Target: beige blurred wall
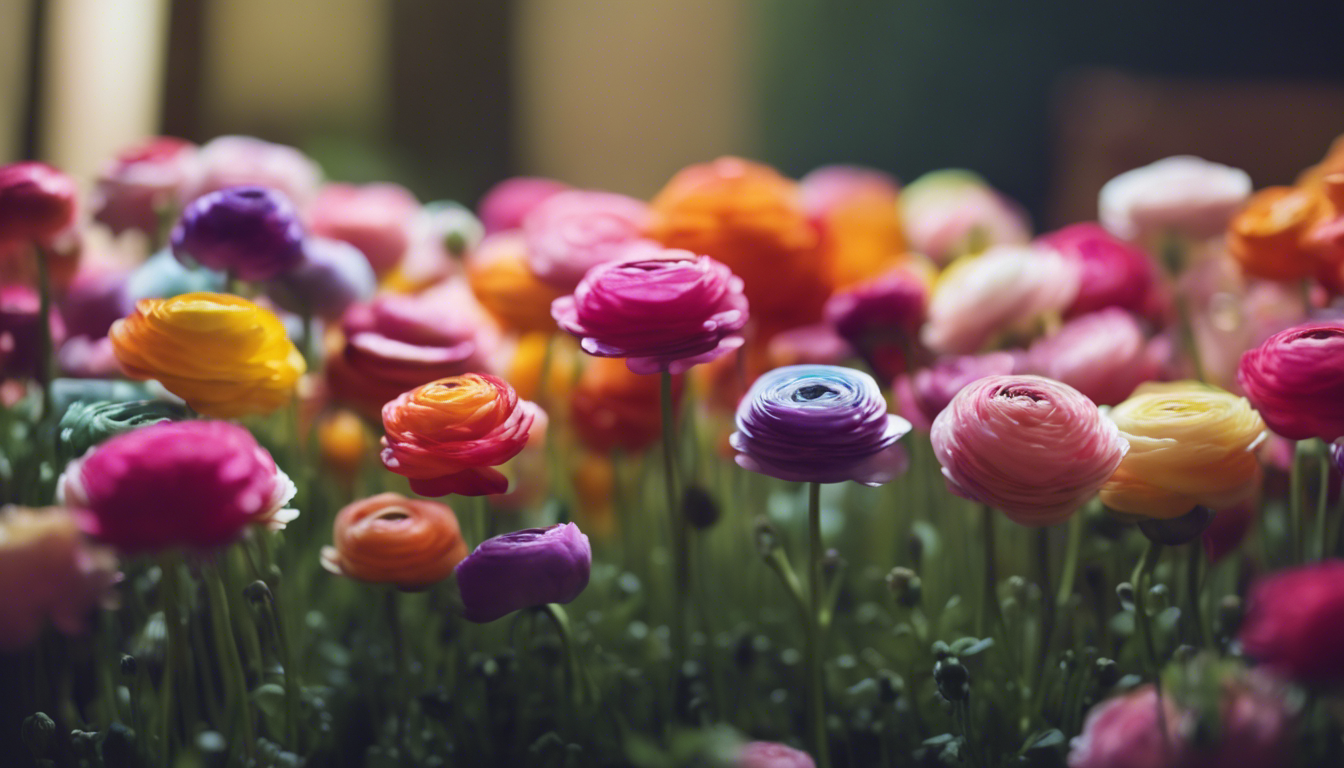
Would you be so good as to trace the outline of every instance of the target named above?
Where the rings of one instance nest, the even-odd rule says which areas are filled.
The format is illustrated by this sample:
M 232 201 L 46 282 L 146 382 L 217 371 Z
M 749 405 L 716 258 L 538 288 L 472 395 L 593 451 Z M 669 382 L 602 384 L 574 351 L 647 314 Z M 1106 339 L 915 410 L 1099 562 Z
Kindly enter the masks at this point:
M 29 40 L 31 5 L 30 0 L 6 0 L 0 3 L 0 164 L 20 159 L 29 94 Z
M 521 170 L 556 177 L 577 185 L 605 188 L 640 196 L 652 195 L 679 167 L 725 154 L 752 154 L 755 147 L 751 76 L 753 3 L 736 0 L 518 0 L 515 38 L 517 110 L 515 132 Z

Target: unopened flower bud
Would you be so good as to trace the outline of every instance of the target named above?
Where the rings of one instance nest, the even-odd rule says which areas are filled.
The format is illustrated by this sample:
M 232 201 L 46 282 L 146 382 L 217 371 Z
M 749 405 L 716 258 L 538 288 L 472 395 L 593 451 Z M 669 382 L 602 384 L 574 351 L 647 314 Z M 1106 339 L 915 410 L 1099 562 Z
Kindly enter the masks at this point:
M 1213 520 L 1214 511 L 1204 506 L 1195 506 L 1191 511 L 1178 517 L 1167 519 L 1159 519 L 1145 518 L 1138 523 L 1139 530 L 1151 541 L 1165 545 L 1174 546 L 1185 544 L 1199 537 Z
M 969 697 L 970 689 L 970 671 L 954 657 L 948 657 L 935 663 L 933 674 L 939 692 L 947 701 L 963 701 Z
M 683 494 L 681 508 L 686 520 L 695 528 L 703 530 L 711 527 L 717 522 L 721 515 L 720 508 L 708 491 L 698 486 L 692 485 L 686 488 Z
M 914 607 L 920 603 L 922 596 L 922 583 L 920 577 L 912 570 L 902 567 L 895 567 L 886 577 L 887 584 L 898 604 L 907 607 Z
M 122 655 L 120 659 L 120 671 L 124 676 L 132 678 L 137 674 L 138 666 L 136 658 L 131 655 Z
M 1116 594 L 1121 603 L 1123 609 L 1127 611 L 1133 611 L 1135 604 L 1135 597 L 1133 585 L 1128 582 L 1122 582 L 1116 586 Z
M 1120 671 L 1118 666 L 1114 660 L 1105 657 L 1095 660 L 1094 669 L 1098 686 L 1102 689 L 1108 689 L 1116 684 L 1120 678 Z
M 769 520 L 763 517 L 757 519 L 754 528 L 754 534 L 757 547 L 762 557 L 766 559 L 770 558 L 779 547 L 779 541 L 778 532 Z

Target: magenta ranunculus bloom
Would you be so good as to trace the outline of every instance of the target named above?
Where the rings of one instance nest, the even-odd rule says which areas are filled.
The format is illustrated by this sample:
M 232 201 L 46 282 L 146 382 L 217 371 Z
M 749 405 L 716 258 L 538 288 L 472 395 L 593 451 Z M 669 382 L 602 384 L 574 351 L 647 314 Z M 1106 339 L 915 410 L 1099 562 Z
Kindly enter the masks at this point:
M 1281 675 L 1308 685 L 1335 686 L 1344 681 L 1344 654 L 1339 653 L 1344 644 L 1344 560 L 1327 561 L 1273 573 L 1252 584 L 1247 601 L 1245 618 L 1240 628 L 1239 637 L 1246 655 Z
M 125 289 L 130 272 L 104 267 L 83 267 L 76 273 L 59 304 L 59 311 L 70 336 L 82 335 L 97 338 L 106 336 L 113 322 L 131 313 L 135 306 Z
M 919 344 L 919 329 L 925 318 L 929 295 L 927 282 L 906 268 L 899 267 L 879 276 L 834 293 L 825 304 L 824 316 L 840 336 L 862 355 L 874 372 L 886 380 L 897 375 L 912 362 L 904 358 Z
M 1330 443 L 1344 436 L 1344 322 L 1330 321 L 1303 324 L 1274 334 L 1258 347 L 1243 353 L 1237 373 L 1237 380 L 1249 400 L 1273 432 L 1283 437 L 1295 440 L 1318 438 Z
M 279 191 L 262 187 L 232 187 L 203 195 L 186 206 L 171 236 L 173 254 L 179 261 L 229 273 L 243 280 L 260 281 L 272 279 L 302 262 L 304 230 L 290 201 Z
M 552 179 L 533 177 L 513 177 L 500 182 L 491 188 L 481 199 L 478 206 L 478 214 L 487 235 L 521 228 L 527 215 L 545 200 L 558 193 L 570 189 L 568 185 Z
M 780 743 L 756 741 L 744 744 L 737 753 L 732 768 L 815 768 L 815 763 L 812 757 L 805 752 Z
M 931 441 L 950 491 L 1000 510 L 1017 523 L 1033 527 L 1062 523 L 1093 496 L 1118 467 L 1129 446 L 1113 422 L 1102 416 L 1096 405 L 1074 387 L 1037 376 L 999 376 L 986 377 L 965 386 L 932 424 Z
M 200 550 L 225 546 L 239 537 L 247 526 L 257 524 L 279 529 L 298 514 L 282 507 L 295 495 L 295 486 L 245 428 L 223 421 L 159 422 L 111 438 L 67 466 L 57 486 L 61 503 L 76 509 L 83 530 L 125 552 L 148 552 L 176 548 Z
M 1155 274 L 1154 265 L 1146 252 L 1140 248 L 1117 238 L 1096 223 L 1080 223 L 1040 236 L 1035 242 L 1053 249 L 1081 266 L 1081 277 L 1077 295 L 1064 313 L 1066 317 L 1074 317 L 1109 307 L 1119 307 L 1141 315 L 1148 307 Z
M 682 373 L 697 364 L 712 360 L 744 344 L 740 332 L 748 320 L 748 304 L 743 292 L 743 281 L 718 261 L 681 250 L 669 250 L 643 243 L 630 247 L 625 258 L 596 266 L 583 278 L 572 295 L 554 300 L 551 313 L 561 328 L 579 338 L 583 350 L 594 356 L 626 358 L 627 365 L 634 373 L 651 374 L 666 371 Z
M 524 529 L 492 538 L 483 542 L 456 567 L 456 576 L 464 607 L 464 618 L 475 623 L 489 623 L 517 610 L 552 603 L 570 603 L 588 586 L 592 557 L 589 540 L 573 522 L 544 528 Z
M 300 209 L 304 209 L 314 198 L 322 178 L 322 169 L 311 159 L 293 147 L 269 142 L 250 136 L 228 135 L 215 138 L 202 146 L 196 156 L 196 172 L 190 184 L 185 187 L 182 202 L 186 203 L 204 194 L 234 186 L 261 186 L 275 189 L 283 193 Z
M 935 418 L 944 410 L 958 392 L 969 383 L 993 375 L 1006 375 L 1021 372 L 1026 355 L 1007 352 L 993 352 L 980 355 L 941 357 L 932 366 L 897 378 L 893 386 L 893 395 L 898 411 L 918 429 L 925 432 L 929 431 Z
M 141 231 L 152 238 L 158 235 L 162 214 L 175 211 L 187 187 L 197 179 L 197 147 L 189 141 L 165 136 L 154 138 L 125 150 L 103 169 L 96 180 L 91 204 L 94 220 L 107 226 L 116 234 L 129 230 Z
M 781 479 L 800 482 L 837 483 L 852 480 L 871 487 L 883 484 L 902 474 L 909 460 L 899 441 L 912 427 L 905 419 L 887 413 L 887 405 L 875 380 L 862 371 L 837 366 L 799 365 L 774 369 L 758 378 L 738 407 L 731 445 L 738 453 L 736 460 L 742 468 Z
M 530 212 L 523 223 L 528 265 L 539 279 L 561 290 L 573 290 L 592 267 L 624 257 L 628 244 L 641 240 L 649 218 L 648 206 L 642 201 L 623 195 L 598 191 L 568 190 L 549 197 Z
M 35 375 L 39 366 L 40 298 L 35 290 L 25 285 L 13 284 L 0 287 L 0 378 L 4 378 Z M 58 312 L 50 314 L 49 323 L 53 344 L 58 345 L 65 338 L 65 327 Z
M 283 308 L 299 314 L 306 311 L 327 320 L 337 320 L 353 303 L 371 300 L 377 288 L 377 279 L 364 254 L 356 247 L 346 242 L 319 237 L 307 237 L 303 244 L 303 259 L 298 265 L 267 284 L 267 295 Z
M 1149 343 L 1134 317 L 1123 309 L 1112 307 L 1070 320 L 1055 335 L 1037 340 L 1028 351 L 1027 367 L 1031 372 L 1065 383 L 1080 391 L 1098 405 L 1117 405 L 1128 397 L 1140 383 L 1156 379 L 1163 368 L 1166 345 Z
M 350 243 L 360 250 L 376 273 L 385 274 L 401 262 L 411 243 L 412 228 L 420 209 L 419 201 L 410 191 L 397 184 L 377 183 L 361 186 L 346 184 L 328 184 L 322 188 L 308 211 L 310 229 L 314 234 Z
M 67 175 L 44 163 L 29 161 L 0 166 L 0 241 L 46 241 L 65 230 L 75 221 L 77 189 L 75 182 Z

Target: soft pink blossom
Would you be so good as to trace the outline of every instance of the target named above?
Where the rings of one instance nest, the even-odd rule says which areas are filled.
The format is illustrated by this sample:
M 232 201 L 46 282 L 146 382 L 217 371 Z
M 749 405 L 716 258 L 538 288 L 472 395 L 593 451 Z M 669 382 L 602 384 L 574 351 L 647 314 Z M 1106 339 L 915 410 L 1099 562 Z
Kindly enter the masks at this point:
M 207 193 L 233 186 L 261 186 L 275 188 L 284 194 L 301 210 L 313 201 L 322 179 L 322 169 L 311 159 L 295 148 L 247 136 L 228 135 L 215 138 L 201 147 L 197 154 L 195 175 L 183 188 L 182 204 Z
M 591 267 L 620 258 L 629 244 L 640 241 L 649 219 L 648 207 L 644 202 L 623 195 L 595 191 L 569 190 L 553 195 L 535 207 L 524 220 L 523 230 L 528 252 L 528 264 L 539 279 L 562 290 L 573 290 Z
M 1027 367 L 1031 372 L 1069 384 L 1099 405 L 1115 405 L 1126 399 L 1140 383 L 1158 378 L 1164 362 L 1159 356 L 1165 351 L 1165 345 L 1150 343 L 1131 314 L 1115 306 L 1070 320 L 1054 335 L 1037 340 L 1028 351 Z
M 1107 182 L 1099 193 L 1099 219 L 1104 227 L 1118 237 L 1133 241 L 1149 241 L 1167 233 L 1199 240 L 1221 235 L 1233 214 L 1249 196 L 1252 190 L 1252 181 L 1244 171 L 1192 156 L 1175 156 L 1123 173 Z
M 377 183 L 361 186 L 346 184 L 328 184 L 322 188 L 308 211 L 310 231 L 317 235 L 351 243 L 363 253 L 376 273 L 380 275 L 389 271 L 401 261 L 411 242 L 412 226 L 420 210 L 420 204 L 412 193 L 399 185 L 388 183 Z
M 552 179 L 532 177 L 513 177 L 500 182 L 490 189 L 482 198 L 478 206 L 478 214 L 487 235 L 521 228 L 524 220 L 529 213 L 542 202 L 559 192 L 569 189 L 568 185 Z

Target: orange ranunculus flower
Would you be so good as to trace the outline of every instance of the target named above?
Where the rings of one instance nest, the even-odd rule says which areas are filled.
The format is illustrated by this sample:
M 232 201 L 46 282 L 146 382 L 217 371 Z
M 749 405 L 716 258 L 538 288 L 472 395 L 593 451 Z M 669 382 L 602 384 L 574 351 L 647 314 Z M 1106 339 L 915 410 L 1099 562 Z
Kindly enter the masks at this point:
M 453 493 L 475 496 L 505 493 L 510 483 L 495 467 L 516 456 L 526 444 L 538 409 L 533 403 L 520 400 L 511 385 L 492 375 L 471 373 L 437 380 L 402 394 L 382 407 L 382 416 L 385 432 L 381 457 L 385 468 L 409 478 L 412 490 L 424 496 L 441 496 Z
M 616 523 L 614 514 L 615 473 L 612 461 L 607 456 L 585 451 L 572 472 L 572 479 L 579 503 L 574 515 L 582 525 L 584 530 L 604 536 L 611 535 Z
M 333 546 L 322 548 L 321 563 L 330 572 L 367 582 L 392 584 L 405 591 L 421 590 L 447 578 L 468 553 L 456 516 L 448 506 L 434 501 L 408 498 L 389 492 L 356 501 L 343 508 L 336 517 L 333 529 Z
M 466 272 L 469 285 L 478 300 L 503 328 L 520 333 L 557 331 L 556 323 L 551 315 L 551 303 L 565 293 L 538 279 L 528 266 L 526 258 L 526 246 L 521 233 L 511 232 L 492 236 L 483 241 L 467 261 Z
M 356 473 L 373 445 L 368 429 L 362 419 L 353 412 L 345 409 L 340 409 L 324 414 L 319 420 L 317 426 L 317 435 L 323 461 L 330 467 L 346 477 Z
M 706 255 L 728 266 L 743 282 L 754 319 L 784 322 L 784 328 L 820 321 L 822 305 L 830 291 L 826 265 L 819 255 L 819 236 L 803 208 L 797 184 L 767 166 L 728 156 L 710 163 L 691 166 L 677 173 L 651 203 L 651 218 L 647 235 L 667 246 Z
M 228 294 L 198 292 L 165 299 L 142 299 L 131 315 L 114 323 L 109 333 L 117 359 L 126 374 L 135 379 L 155 379 L 199 413 L 219 419 L 269 413 L 288 403 L 306 366 L 302 355 L 288 338 L 281 322 L 273 313 L 241 297 Z
M 1299 280 L 1314 274 L 1318 268 L 1317 258 L 1303 244 L 1303 236 L 1327 211 L 1328 203 L 1319 190 L 1303 187 L 1268 187 L 1254 194 L 1228 226 L 1228 248 L 1247 274 L 1271 280 Z
M 898 203 L 899 186 L 894 178 L 882 172 L 862 166 L 822 166 L 803 177 L 799 183 L 804 206 L 821 236 L 821 256 L 827 267 L 831 285 L 839 289 L 882 274 L 903 260 L 906 247 Z
M 582 373 L 571 397 L 571 415 L 575 430 L 585 446 L 594 451 L 605 452 L 618 448 L 627 451 L 641 451 L 660 439 L 662 426 L 660 377 L 634 374 L 620 358 L 592 358 Z M 679 399 L 682 387 L 682 376 L 675 376 L 673 380 L 674 401 Z
M 507 379 L 523 400 L 539 400 L 539 386 L 548 346 L 551 355 L 545 395 L 546 405 L 565 401 L 573 387 L 578 362 L 579 350 L 576 340 L 567 334 L 528 333 L 520 337 L 507 369 Z

